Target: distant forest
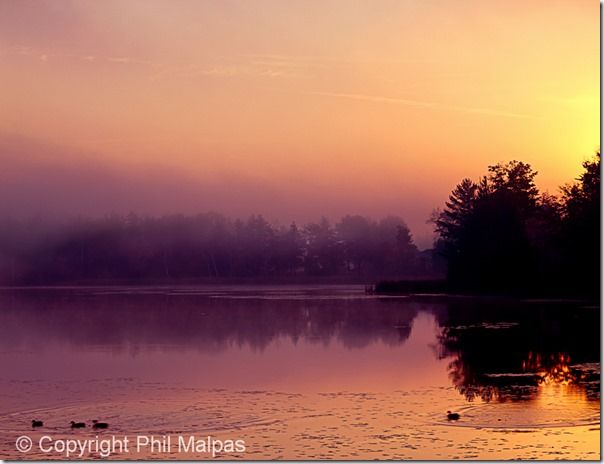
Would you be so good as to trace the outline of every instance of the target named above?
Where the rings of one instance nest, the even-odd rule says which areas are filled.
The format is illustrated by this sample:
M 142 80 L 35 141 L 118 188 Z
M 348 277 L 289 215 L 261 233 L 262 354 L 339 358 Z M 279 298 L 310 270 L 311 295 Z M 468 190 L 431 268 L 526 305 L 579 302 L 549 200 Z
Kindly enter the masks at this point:
M 252 216 L 245 220 L 233 220 L 216 213 L 151 217 L 111 215 L 103 218 L 80 218 L 54 224 L 38 219 L 0 221 L 0 285 L 156 283 L 192 283 L 206 281 L 330 281 L 371 283 L 380 280 L 437 280 L 441 283 L 430 288 L 439 291 L 600 294 L 600 152 L 594 158 L 584 162 L 582 175 L 572 183 L 561 187 L 560 197 L 539 192 L 534 181 L 537 174 L 528 164 L 518 161 L 490 166 L 487 174 L 476 181 L 464 179 L 455 187 L 442 209 L 434 212 L 432 219 L 437 237 L 433 249 L 420 252 L 414 244 L 410 232 L 402 218 L 391 216 L 378 221 L 360 216 L 346 216 L 333 225 L 326 219 L 304 225 L 277 226 L 269 223 L 261 216 Z
M 98 219 L 83 218 L 52 226 L 41 220 L 17 221 L 4 220 L 0 225 L 0 282 L 5 285 L 104 283 L 174 283 L 242 279 L 263 281 L 338 278 L 347 281 L 366 282 L 376 278 L 436 275 L 430 252 L 419 252 L 413 241 L 409 230 L 401 218 L 391 216 L 378 221 L 359 216 L 346 216 L 333 225 L 326 219 L 299 227 L 295 224 L 280 227 L 270 224 L 261 216 L 252 216 L 245 220 L 232 220 L 214 212 L 192 216 L 175 215 L 160 217 L 142 217 L 132 214 L 125 216 L 113 215 Z

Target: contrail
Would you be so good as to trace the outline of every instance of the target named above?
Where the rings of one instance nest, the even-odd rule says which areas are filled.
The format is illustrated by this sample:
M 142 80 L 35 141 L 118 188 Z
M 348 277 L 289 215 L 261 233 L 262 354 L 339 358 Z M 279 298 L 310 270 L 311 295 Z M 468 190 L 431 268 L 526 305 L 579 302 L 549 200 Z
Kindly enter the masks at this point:
M 486 108 L 474 107 L 468 107 L 444 104 L 436 102 L 406 99 L 371 95 L 360 94 L 338 93 L 313 91 L 315 92 L 308 92 L 309 94 L 329 97 L 388 103 L 417 107 L 430 108 L 438 108 L 447 110 L 460 112 L 514 118 L 531 119 L 535 117 L 526 114 L 509 112 Z

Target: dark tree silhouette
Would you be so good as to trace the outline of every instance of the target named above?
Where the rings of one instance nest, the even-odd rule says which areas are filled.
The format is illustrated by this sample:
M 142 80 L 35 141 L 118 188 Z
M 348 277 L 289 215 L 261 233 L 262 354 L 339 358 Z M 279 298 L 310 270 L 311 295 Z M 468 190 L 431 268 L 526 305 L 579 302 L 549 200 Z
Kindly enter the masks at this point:
M 448 261 L 448 282 L 453 288 L 473 291 L 517 293 L 537 292 L 546 293 L 558 292 L 575 293 L 595 292 L 599 290 L 600 210 L 600 156 L 598 152 L 596 159 L 584 163 L 585 171 L 575 184 L 564 187 L 562 199 L 538 191 L 534 180 L 537 174 L 530 165 L 516 160 L 506 163 L 489 166 L 487 174 L 477 184 L 466 178 L 454 188 L 442 212 L 437 212 L 433 220 L 438 237 L 435 247 Z
M 564 264 L 565 268 L 573 271 L 568 273 L 568 278 L 572 283 L 574 287 L 593 292 L 595 294 L 599 293 L 600 282 L 601 222 L 600 202 L 601 194 L 600 180 L 601 166 L 601 153 L 598 151 L 593 159 L 585 161 L 583 165 L 584 171 L 575 183 L 563 187 L 562 212 L 563 227 L 562 232 L 562 237 L 564 249 Z
M 436 219 L 436 230 L 439 234 L 441 242 L 440 246 L 448 260 L 448 279 L 454 285 L 469 289 L 490 291 L 500 289 L 514 290 L 519 288 L 529 276 L 532 265 L 532 258 L 525 223 L 537 206 L 538 192 L 534 183 L 535 173 L 528 164 L 516 161 L 512 161 L 508 163 L 489 166 L 489 173 L 477 184 L 466 178 L 452 191 L 445 208 Z
M 440 235 L 442 239 L 446 240 L 448 245 L 455 246 L 461 234 L 462 229 L 465 227 L 471 215 L 477 195 L 478 185 L 468 178 L 464 178 L 455 188 L 449 197 L 449 200 L 445 203 L 446 209 L 435 219 L 436 230 Z

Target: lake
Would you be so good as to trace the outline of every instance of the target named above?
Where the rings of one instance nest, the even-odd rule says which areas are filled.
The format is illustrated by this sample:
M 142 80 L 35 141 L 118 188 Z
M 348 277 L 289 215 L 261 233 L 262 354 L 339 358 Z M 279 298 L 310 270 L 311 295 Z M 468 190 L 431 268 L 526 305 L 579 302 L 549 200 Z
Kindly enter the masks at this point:
M 96 442 L 111 437 L 151 436 L 167 445 L 111 450 L 110 459 L 209 459 L 213 456 L 204 450 L 175 446 L 179 437 L 245 442 L 245 451 L 229 450 L 215 453 L 215 458 L 232 459 L 600 459 L 600 330 L 599 307 L 584 302 L 534 301 L 433 296 L 395 297 L 368 295 L 358 286 L 225 286 L 217 287 L 140 287 L 4 289 L 0 291 L 0 456 L 4 459 L 63 459 L 64 451 L 38 449 L 43 436 L 48 446 L 71 440 Z M 15 449 L 15 440 L 24 434 L 33 440 L 32 450 L 22 453 Z M 92 418 L 109 423 L 108 430 L 91 430 Z M 101 450 L 87 448 L 80 458 L 100 458 Z M 86 422 L 86 428 L 71 430 L 71 420 Z M 447 410 L 461 414 L 458 421 L 447 420 Z M 44 427 L 32 429 L 31 419 L 43 420 Z

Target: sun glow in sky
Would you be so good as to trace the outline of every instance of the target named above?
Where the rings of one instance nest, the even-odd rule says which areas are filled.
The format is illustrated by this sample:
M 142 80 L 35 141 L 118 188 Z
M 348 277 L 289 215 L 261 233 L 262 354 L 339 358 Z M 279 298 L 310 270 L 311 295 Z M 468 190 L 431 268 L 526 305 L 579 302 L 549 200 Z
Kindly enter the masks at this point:
M 0 1 L 0 153 L 5 175 L 19 189 L 1 192 L 24 197 L 24 204 L 36 205 L 36 195 L 55 196 L 56 211 L 101 213 L 128 207 L 153 212 L 217 210 L 232 215 L 261 213 L 271 220 L 302 221 L 351 213 L 378 216 L 397 213 L 407 220 L 417 237 L 427 234 L 426 220 L 462 177 L 479 177 L 489 164 L 517 158 L 539 170 L 538 186 L 555 194 L 558 186 L 578 176 L 581 163 L 599 147 L 599 3 L 593 0 L 533 1 L 358 0 L 158 1 Z M 61 172 L 103 172 L 107 179 L 126 185 L 114 203 L 98 200 L 108 182 L 75 182 L 61 178 Z

